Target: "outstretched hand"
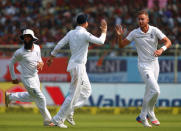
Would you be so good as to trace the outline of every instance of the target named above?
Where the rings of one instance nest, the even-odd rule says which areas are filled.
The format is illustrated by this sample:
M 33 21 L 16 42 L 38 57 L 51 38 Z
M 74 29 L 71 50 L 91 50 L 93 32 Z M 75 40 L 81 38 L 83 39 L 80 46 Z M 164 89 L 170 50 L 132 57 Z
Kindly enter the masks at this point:
M 124 31 L 121 25 L 116 25 L 115 28 L 117 35 L 121 35 L 121 37 L 124 33 Z
M 101 26 L 100 27 L 103 33 L 106 33 L 107 31 L 107 23 L 105 19 L 102 19 L 101 22 Z
M 46 62 L 47 65 L 50 66 L 52 64 L 54 56 L 51 55 Z

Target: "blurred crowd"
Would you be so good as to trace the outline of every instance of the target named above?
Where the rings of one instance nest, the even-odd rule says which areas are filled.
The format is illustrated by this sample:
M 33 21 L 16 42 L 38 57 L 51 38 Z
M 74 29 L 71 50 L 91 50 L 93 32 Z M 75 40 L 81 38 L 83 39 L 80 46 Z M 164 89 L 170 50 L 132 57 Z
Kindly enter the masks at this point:
M 74 20 L 77 13 L 84 12 L 89 14 L 89 26 L 88 31 L 95 35 L 100 35 L 100 30 L 99 28 L 101 19 L 104 18 L 108 21 L 108 32 L 105 46 L 96 48 L 117 48 L 115 32 L 114 28 L 116 24 L 120 24 L 127 28 L 127 32 L 128 32 L 137 26 L 136 17 L 136 12 L 140 10 L 144 9 L 148 11 L 150 16 L 150 25 L 153 25 L 161 29 L 171 40 L 173 44 L 177 43 L 181 44 L 181 0 L 0 0 L 0 45 L 17 45 L 21 43 L 19 36 L 24 28 L 30 28 L 34 30 L 36 35 L 39 39 L 38 43 L 43 46 L 51 47 L 55 45 L 66 33 L 68 31 L 74 28 L 75 24 Z

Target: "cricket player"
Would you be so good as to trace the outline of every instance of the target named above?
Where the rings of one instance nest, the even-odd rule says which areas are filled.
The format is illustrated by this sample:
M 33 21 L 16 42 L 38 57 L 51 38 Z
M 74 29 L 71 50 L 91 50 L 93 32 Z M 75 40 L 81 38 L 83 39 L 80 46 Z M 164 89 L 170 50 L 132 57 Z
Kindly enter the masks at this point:
M 144 95 L 141 113 L 140 114 L 136 119 L 139 122 L 143 124 L 143 126 L 147 127 L 151 127 L 151 126 L 148 121 L 148 117 L 152 124 L 153 125 L 158 126 L 161 124 L 160 123 L 156 117 L 154 111 L 154 107 L 156 103 L 158 97 L 160 93 L 160 88 L 157 81 L 158 79 L 159 72 L 159 68 L 158 57 L 161 56 L 164 51 L 171 46 L 171 41 L 156 27 L 149 25 L 149 17 L 147 12 L 145 11 L 139 11 L 138 16 L 137 15 L 139 28 L 137 28 L 130 32 L 127 37 L 123 40 L 123 34 L 124 32 L 121 26 L 117 25 L 116 27 L 116 31 L 118 38 L 119 48 L 122 48 L 128 45 L 131 41 L 135 41 L 135 45 L 137 50 L 138 56 L 138 68 L 141 75 L 146 85 L 145 93 Z M 158 40 L 161 40 L 162 43 L 165 45 L 158 49 L 157 50 Z
M 37 36 L 36 38 L 33 31 L 29 29 L 25 29 L 20 37 L 20 38 L 24 43 L 24 44 L 20 49 L 16 50 L 16 51 L 11 59 L 9 66 L 9 68 L 13 84 L 18 84 L 19 82 L 17 78 L 16 77 L 14 70 L 14 65 L 17 61 L 19 63 L 19 67 L 17 68 L 21 74 L 21 79 L 27 91 L 27 92 L 8 93 L 7 91 L 5 94 L 5 101 L 6 107 L 12 101 L 32 102 L 35 101 L 35 102 L 41 113 L 43 117 L 44 121 L 44 126 L 49 126 L 51 123 L 51 116 L 46 106 L 46 101 L 45 97 L 41 91 L 40 88 L 40 83 L 38 75 L 38 69 L 42 70 L 44 64 L 41 58 L 41 54 L 39 45 L 34 44 L 34 41 L 38 40 Z
M 85 65 L 87 61 L 87 57 L 89 42 L 99 44 L 101 45 L 104 44 L 106 37 L 107 28 L 107 24 L 105 20 L 101 20 L 101 27 L 102 33 L 100 37 L 98 38 L 93 35 L 86 30 L 88 26 L 88 18 L 87 14 L 82 13 L 77 16 L 76 21 L 77 25 L 75 29 L 68 32 L 58 43 L 54 49 L 51 53 L 51 55 L 47 61 L 47 64 L 50 66 L 53 61 L 53 59 L 56 55 L 58 52 L 64 45 L 69 43 L 71 54 L 71 56 L 68 64 L 67 71 L 70 72 L 71 77 L 71 81 L 69 91 L 69 93 L 61 107 L 61 108 L 57 114 L 53 117 L 52 122 L 56 125 L 62 128 L 67 128 L 67 126 L 63 123 L 66 119 L 70 124 L 75 125 L 75 123 L 73 119 L 74 109 L 82 106 L 86 101 L 90 95 L 91 93 L 91 87 L 88 76 L 87 74 Z

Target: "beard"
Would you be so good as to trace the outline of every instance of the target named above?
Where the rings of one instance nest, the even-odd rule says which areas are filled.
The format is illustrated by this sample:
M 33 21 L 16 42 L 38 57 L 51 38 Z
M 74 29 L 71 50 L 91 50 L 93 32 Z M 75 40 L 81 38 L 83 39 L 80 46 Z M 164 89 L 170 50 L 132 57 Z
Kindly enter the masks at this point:
M 27 51 L 28 50 L 32 49 L 33 44 L 33 40 L 31 40 L 28 42 L 24 41 L 24 47 Z

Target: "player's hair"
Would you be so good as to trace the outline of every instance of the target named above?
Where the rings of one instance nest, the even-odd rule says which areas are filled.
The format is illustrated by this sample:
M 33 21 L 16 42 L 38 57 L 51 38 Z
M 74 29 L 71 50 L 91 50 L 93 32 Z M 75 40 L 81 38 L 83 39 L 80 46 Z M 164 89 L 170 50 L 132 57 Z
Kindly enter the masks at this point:
M 148 11 L 142 10 L 138 12 L 137 11 L 137 16 L 144 14 L 145 15 L 149 17 L 149 14 L 146 12 Z

